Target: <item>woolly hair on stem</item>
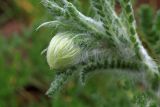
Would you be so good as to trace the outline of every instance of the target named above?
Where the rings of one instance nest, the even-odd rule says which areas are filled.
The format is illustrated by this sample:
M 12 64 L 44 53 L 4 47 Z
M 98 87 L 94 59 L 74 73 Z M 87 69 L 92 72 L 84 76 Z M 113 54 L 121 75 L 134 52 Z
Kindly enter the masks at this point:
M 51 27 L 56 29 L 59 33 L 54 36 L 51 41 L 47 49 L 47 61 L 50 67 L 51 68 L 61 72 L 56 74 L 55 81 L 52 82 L 47 94 L 52 95 L 62 87 L 67 80 L 74 74 L 80 74 L 82 82 L 84 77 L 85 78 L 88 73 L 92 74 L 92 71 L 97 71 L 103 68 L 106 72 L 110 69 L 115 69 L 123 71 L 130 71 L 134 73 L 135 70 L 140 73 L 142 72 L 147 75 L 149 87 L 154 80 L 159 81 L 159 71 L 157 65 L 147 52 L 143 46 L 136 30 L 136 21 L 134 17 L 134 12 L 132 6 L 131 0 L 119 0 L 122 10 L 120 14 L 117 14 L 114 7 L 117 2 L 116 0 L 89 0 L 96 17 L 98 18 L 86 16 L 75 7 L 72 3 L 67 0 L 42 0 L 42 4 L 46 7 L 53 16 L 53 21 L 46 22 L 40 25 L 37 29 L 44 27 Z

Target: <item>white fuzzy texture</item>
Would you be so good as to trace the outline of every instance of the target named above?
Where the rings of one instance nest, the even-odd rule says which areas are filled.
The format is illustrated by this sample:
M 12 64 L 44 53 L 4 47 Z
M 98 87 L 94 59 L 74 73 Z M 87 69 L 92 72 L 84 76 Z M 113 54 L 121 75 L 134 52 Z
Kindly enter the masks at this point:
M 72 9 L 72 10 L 76 16 L 76 18 L 80 20 L 81 22 L 82 23 L 89 27 L 90 28 L 94 31 L 98 32 L 96 33 L 104 34 L 105 30 L 103 26 L 103 23 L 99 21 L 97 21 L 90 17 L 88 17 L 84 15 L 75 8 L 72 4 L 68 2 L 68 7 L 71 7 Z
M 148 67 L 151 72 L 151 73 L 155 74 L 159 74 L 157 65 L 148 54 L 144 47 L 141 45 L 140 49 L 142 56 L 143 54 L 142 58 L 143 56 L 143 61 Z
M 75 64 L 76 62 L 77 56 L 78 56 L 80 52 L 80 48 L 74 44 L 73 40 L 74 38 L 72 37 L 71 39 L 71 35 L 73 34 L 67 33 L 59 33 L 53 37 L 48 47 L 47 54 L 47 61 L 51 69 L 63 69 L 70 66 Z

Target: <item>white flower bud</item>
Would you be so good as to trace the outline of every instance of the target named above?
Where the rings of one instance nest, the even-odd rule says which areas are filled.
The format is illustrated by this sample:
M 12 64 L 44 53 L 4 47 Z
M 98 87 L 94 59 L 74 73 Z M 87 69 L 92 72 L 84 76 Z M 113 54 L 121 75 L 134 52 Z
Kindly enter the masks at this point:
M 70 66 L 75 64 L 77 61 L 77 59 L 80 53 L 80 49 L 79 47 L 75 45 L 74 41 L 74 37 L 72 35 L 74 34 L 68 33 L 59 33 L 53 37 L 48 47 L 47 54 L 47 61 L 51 69 L 63 69 Z

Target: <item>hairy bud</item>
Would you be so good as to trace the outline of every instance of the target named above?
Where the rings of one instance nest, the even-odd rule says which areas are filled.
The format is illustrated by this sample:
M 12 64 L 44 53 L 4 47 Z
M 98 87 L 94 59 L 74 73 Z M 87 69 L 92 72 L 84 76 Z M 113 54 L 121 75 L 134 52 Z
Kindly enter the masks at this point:
M 59 69 L 61 70 L 65 68 L 75 64 L 77 62 L 77 58 L 78 58 L 80 52 L 80 48 L 74 44 L 74 40 L 75 38 L 72 33 L 68 33 L 64 32 L 66 33 L 59 33 L 52 38 L 48 47 L 47 54 L 47 61 L 51 69 Z

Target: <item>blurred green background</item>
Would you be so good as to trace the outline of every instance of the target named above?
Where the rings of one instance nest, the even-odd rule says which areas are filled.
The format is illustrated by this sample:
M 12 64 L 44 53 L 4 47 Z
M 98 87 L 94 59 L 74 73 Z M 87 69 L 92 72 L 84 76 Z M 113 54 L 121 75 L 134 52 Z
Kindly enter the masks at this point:
M 48 98 L 45 93 L 54 77 L 54 73 L 49 68 L 46 62 L 45 55 L 41 55 L 41 51 L 46 48 L 48 44 L 54 33 L 54 29 L 41 29 L 40 31 L 36 31 L 36 29 L 42 22 L 48 21 L 52 19 L 52 17 L 42 5 L 39 0 L 0 0 L 0 107 L 132 107 L 132 102 L 136 104 L 139 100 L 143 106 L 143 104 L 147 98 L 146 92 L 144 90 L 143 83 L 139 82 L 133 83 L 137 85 L 136 86 L 127 80 L 131 77 L 125 77 L 116 78 L 120 75 L 112 74 L 98 74 L 88 80 L 85 86 L 80 86 L 78 79 L 73 78 L 74 81 L 70 81 L 65 85 L 64 89 L 51 98 Z M 136 16 L 138 23 L 138 30 L 145 45 L 154 58 L 159 59 L 160 53 L 160 12 L 156 17 L 156 12 L 160 6 L 160 2 L 153 0 L 136 0 L 134 6 L 135 4 L 135 10 Z M 80 3 L 73 2 L 81 7 L 78 8 L 85 14 L 89 14 L 88 8 L 88 4 L 87 0 L 78 0 Z M 155 20 L 157 27 L 153 30 L 151 27 L 155 28 Z M 72 1 L 77 1 L 75 0 L 69 0 Z

